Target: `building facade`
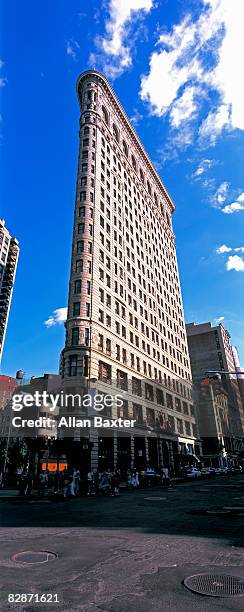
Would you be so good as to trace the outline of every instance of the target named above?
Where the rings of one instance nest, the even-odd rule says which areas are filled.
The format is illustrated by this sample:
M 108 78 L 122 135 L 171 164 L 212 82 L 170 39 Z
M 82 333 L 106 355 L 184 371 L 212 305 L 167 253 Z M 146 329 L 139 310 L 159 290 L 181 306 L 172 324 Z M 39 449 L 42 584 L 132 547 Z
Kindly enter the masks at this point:
M 174 236 L 172 226 L 173 203 L 109 83 L 103 75 L 95 71 L 87 71 L 78 78 L 77 91 L 81 111 L 80 122 L 80 138 L 67 322 L 65 347 L 62 353 L 60 369 L 65 390 L 71 393 L 93 391 L 103 394 L 122 392 L 123 407 L 106 411 L 106 415 L 134 418 L 137 422 L 134 431 L 127 435 L 117 432 L 101 436 L 95 431 L 90 431 L 91 464 L 93 468 L 106 463 L 111 467 L 140 467 L 149 463 L 160 466 L 164 462 L 173 467 L 182 455 L 198 453 L 197 431 L 192 398 L 191 370 L 188 351 Z M 84 444 L 87 449 L 86 432 L 80 432 L 84 439 Z
M 238 347 L 232 346 L 233 359 L 234 361 L 235 369 L 237 376 L 237 380 L 241 397 L 243 408 L 244 411 L 244 368 L 241 367 L 239 356 L 237 348 Z
M 243 448 L 244 426 L 243 406 L 237 377 L 233 374 L 236 370 L 233 351 L 230 341 L 230 334 L 222 324 L 212 327 L 211 322 L 200 324 L 191 323 L 186 325 L 188 343 L 195 394 L 195 402 L 199 428 L 199 433 L 203 443 L 203 454 L 205 458 L 220 459 L 224 456 L 231 464 L 238 457 Z M 227 373 L 219 375 L 219 381 L 215 376 L 206 381 L 206 375 L 207 371 L 222 371 Z
M 13 291 L 14 284 L 19 253 L 19 244 L 16 238 L 11 237 L 5 225 L 5 221 L 0 218 L 0 364 L 1 361 L 7 326 Z
M 4 409 L 4 408 L 11 397 L 13 392 L 17 386 L 16 379 L 12 377 L 4 375 L 0 375 L 0 410 Z

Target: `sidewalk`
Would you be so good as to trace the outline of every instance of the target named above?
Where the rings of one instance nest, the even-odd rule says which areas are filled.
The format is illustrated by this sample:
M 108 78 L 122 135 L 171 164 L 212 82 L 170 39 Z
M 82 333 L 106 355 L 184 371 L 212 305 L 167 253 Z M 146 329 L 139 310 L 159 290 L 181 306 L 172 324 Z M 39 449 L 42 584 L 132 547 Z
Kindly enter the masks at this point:
M 2 488 L 0 490 L 0 499 L 3 498 L 11 498 L 16 497 L 20 494 L 19 493 L 18 489 L 14 489 Z

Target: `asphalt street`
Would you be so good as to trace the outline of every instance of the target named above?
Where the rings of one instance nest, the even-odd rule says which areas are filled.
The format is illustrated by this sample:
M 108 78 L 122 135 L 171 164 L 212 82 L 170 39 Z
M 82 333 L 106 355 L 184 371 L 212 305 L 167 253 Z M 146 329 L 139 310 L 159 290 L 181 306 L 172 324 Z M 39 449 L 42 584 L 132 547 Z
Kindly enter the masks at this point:
M 32 500 L 27 504 L 13 500 L 0 502 L 0 583 L 1 587 L 0 610 L 34 611 L 39 610 L 65 612 L 69 611 L 146 612 L 154 611 L 179 612 L 209 612 L 213 610 L 244 610 L 244 596 L 216 597 L 195 594 L 185 588 L 182 583 L 186 577 L 197 574 L 233 575 L 244 579 L 243 525 L 244 521 L 244 476 L 231 476 L 177 484 L 173 490 L 151 489 L 124 492 L 117 498 L 100 498 L 92 497 L 56 502 Z M 59 603 L 8 603 L 8 593 L 49 593 L 58 595 Z M 25 551 L 49 551 L 57 555 L 42 563 L 27 564 L 21 559 L 12 556 Z

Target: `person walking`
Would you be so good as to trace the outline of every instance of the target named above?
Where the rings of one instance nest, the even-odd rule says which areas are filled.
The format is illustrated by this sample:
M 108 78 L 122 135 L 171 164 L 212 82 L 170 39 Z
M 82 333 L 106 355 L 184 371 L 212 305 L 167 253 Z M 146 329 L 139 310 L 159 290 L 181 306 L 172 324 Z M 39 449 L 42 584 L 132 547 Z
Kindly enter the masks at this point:
M 92 493 L 93 485 L 93 472 L 90 470 L 87 475 L 87 479 L 88 489 L 87 494 L 89 497 Z
M 164 487 L 169 487 L 170 483 L 169 474 L 169 470 L 167 466 L 163 466 L 162 471 L 163 488 Z

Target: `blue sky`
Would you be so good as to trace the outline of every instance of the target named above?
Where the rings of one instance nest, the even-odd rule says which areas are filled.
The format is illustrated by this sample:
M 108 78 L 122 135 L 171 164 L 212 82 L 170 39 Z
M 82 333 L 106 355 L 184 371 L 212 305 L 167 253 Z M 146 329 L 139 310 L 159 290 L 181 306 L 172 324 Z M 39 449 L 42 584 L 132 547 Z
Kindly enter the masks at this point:
M 106 73 L 176 205 L 174 221 L 186 321 L 222 320 L 231 333 L 233 344 L 237 345 L 244 365 L 244 175 L 243 171 L 244 135 L 244 92 L 240 57 L 244 57 L 243 25 L 244 9 L 243 0 L 235 0 L 235 12 L 228 0 L 112 0 L 85 2 L 81 0 L 25 1 L 0 2 L 3 28 L 1 35 L 0 70 L 1 120 L 1 201 L 0 216 L 5 218 L 9 231 L 19 239 L 21 250 L 2 364 L 2 373 L 13 374 L 22 367 L 28 376 L 57 371 L 60 351 L 64 343 L 63 310 L 67 304 L 67 298 L 77 163 L 79 110 L 76 98 L 75 84 L 79 73 L 88 68 L 96 68 Z

